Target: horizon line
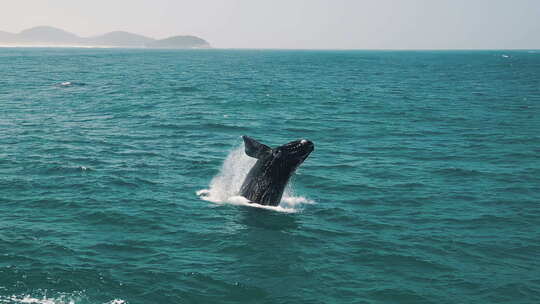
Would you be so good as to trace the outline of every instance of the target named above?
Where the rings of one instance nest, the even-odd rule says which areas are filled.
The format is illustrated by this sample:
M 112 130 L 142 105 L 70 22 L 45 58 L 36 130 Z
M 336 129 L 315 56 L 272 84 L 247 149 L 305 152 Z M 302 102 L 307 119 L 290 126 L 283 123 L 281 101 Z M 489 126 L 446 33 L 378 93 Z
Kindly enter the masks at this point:
M 287 51 L 540 51 L 540 48 L 276 48 L 270 47 L 266 48 L 250 47 L 213 47 L 209 48 L 196 48 L 174 49 L 175 50 L 203 50 L 207 51 L 216 50 L 251 50 L 255 51 L 262 50 L 274 50 L 278 51 L 282 50 Z M 0 44 L 0 48 L 70 48 L 93 49 L 105 49 L 148 50 L 152 51 L 157 50 L 165 50 L 167 49 L 162 49 L 139 47 L 123 47 L 91 45 L 90 46 L 78 45 L 38 45 L 10 44 L 4 45 Z

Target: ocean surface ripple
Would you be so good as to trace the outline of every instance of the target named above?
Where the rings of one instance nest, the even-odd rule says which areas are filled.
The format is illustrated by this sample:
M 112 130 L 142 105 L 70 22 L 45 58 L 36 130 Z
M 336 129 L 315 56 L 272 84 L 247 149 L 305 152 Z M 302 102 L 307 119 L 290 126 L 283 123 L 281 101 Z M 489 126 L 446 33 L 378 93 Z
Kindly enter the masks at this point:
M 526 51 L 334 51 L 197 50 L 55 49 L 0 48 L 0 303 L 82 304 L 180 303 L 540 303 L 540 54 Z M 251 162 L 241 154 L 241 135 L 249 135 L 273 147 L 302 137 L 315 141 L 316 149 L 297 172 L 281 206 L 274 208 L 253 208 L 233 195 Z

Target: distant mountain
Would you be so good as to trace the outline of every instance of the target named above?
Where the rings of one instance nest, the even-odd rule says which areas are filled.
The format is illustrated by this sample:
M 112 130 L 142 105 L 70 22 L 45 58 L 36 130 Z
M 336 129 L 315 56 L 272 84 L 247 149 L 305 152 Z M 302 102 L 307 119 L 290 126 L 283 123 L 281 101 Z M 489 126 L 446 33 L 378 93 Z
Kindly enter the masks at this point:
M 15 38 L 21 42 L 43 44 L 77 44 L 83 42 L 83 38 L 76 35 L 63 30 L 48 26 L 40 26 L 21 31 Z
M 151 42 L 155 41 L 155 39 L 136 34 L 131 33 L 122 31 L 115 31 L 103 35 L 91 38 L 87 38 L 89 43 L 95 45 L 108 45 L 112 46 L 133 47 L 144 47 Z
M 14 34 L 2 31 L 0 31 L 0 41 L 12 41 L 14 40 L 16 35 Z
M 210 46 L 208 42 L 203 39 L 193 36 L 174 36 L 165 39 L 153 41 L 145 45 L 148 47 L 155 48 L 209 48 Z
M 174 49 L 197 48 L 211 48 L 210 44 L 203 39 L 193 36 L 176 36 L 160 40 L 144 36 L 123 31 L 116 31 L 93 37 L 85 38 L 69 32 L 56 28 L 48 26 L 38 26 L 20 32 L 16 34 L 0 31 L 0 45 L 44 46 L 82 46 L 115 47 L 138 48 L 167 48 Z

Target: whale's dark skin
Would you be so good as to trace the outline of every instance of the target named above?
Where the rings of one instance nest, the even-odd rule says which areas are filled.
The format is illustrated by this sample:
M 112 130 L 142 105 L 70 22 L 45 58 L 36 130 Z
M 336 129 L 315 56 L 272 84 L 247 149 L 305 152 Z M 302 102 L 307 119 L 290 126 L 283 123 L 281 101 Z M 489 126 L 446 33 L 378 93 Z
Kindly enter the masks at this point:
M 275 206 L 279 205 L 285 188 L 291 176 L 295 171 L 304 161 L 314 149 L 314 144 L 310 141 L 305 139 L 294 141 L 273 149 L 247 136 L 243 136 L 245 148 L 245 152 L 248 156 L 258 159 L 247 175 L 240 189 L 240 194 L 253 203 Z

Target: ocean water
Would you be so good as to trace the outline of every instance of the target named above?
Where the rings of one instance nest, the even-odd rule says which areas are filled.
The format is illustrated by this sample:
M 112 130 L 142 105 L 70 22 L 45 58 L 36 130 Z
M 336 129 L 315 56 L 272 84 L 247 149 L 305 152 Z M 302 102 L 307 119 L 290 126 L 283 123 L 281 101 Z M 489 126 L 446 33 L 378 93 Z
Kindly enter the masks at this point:
M 105 49 L 45 49 L 0 48 L 0 303 L 99 303 L 540 303 L 540 53 L 535 51 L 324 51 L 202 50 L 176 51 Z M 267 208 L 246 203 L 235 192 L 253 161 L 242 153 L 241 135 L 249 135 L 272 147 L 304 137 L 315 142 L 315 150 L 297 172 L 279 207 Z

